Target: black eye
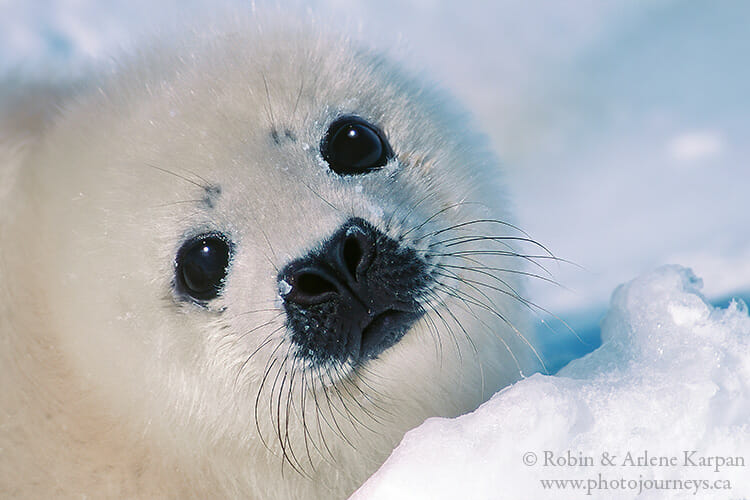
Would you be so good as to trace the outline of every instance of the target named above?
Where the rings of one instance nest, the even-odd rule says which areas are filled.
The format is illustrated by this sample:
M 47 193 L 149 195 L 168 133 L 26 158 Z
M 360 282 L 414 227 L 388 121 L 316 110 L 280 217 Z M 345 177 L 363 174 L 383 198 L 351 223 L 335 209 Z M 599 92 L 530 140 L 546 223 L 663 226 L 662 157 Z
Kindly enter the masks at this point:
M 215 298 L 219 293 L 226 275 L 229 262 L 230 250 L 229 243 L 220 235 L 206 235 L 186 242 L 179 251 L 176 260 L 176 276 L 179 289 L 195 299 L 204 301 Z
M 341 175 L 349 175 L 362 174 L 383 167 L 394 154 L 383 133 L 379 128 L 356 116 L 343 116 L 331 123 L 326 134 L 321 143 L 320 149 L 323 157 L 333 171 Z

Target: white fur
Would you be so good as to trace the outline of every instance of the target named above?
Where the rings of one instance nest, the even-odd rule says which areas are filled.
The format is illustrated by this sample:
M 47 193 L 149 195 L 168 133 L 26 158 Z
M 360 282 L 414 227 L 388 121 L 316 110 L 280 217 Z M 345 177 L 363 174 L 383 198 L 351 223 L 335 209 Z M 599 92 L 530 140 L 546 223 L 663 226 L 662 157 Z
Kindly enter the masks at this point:
M 427 315 L 399 342 L 361 370 L 324 375 L 292 361 L 276 284 L 277 269 L 306 253 L 351 216 L 362 217 L 422 253 L 485 249 L 508 250 L 501 242 L 473 242 L 450 248 L 435 242 L 460 235 L 519 236 L 502 224 L 475 224 L 431 236 L 440 229 L 472 219 L 510 219 L 495 163 L 463 116 L 440 96 L 379 57 L 353 47 L 345 40 L 306 30 L 245 27 L 226 33 L 211 33 L 134 57 L 80 95 L 66 100 L 46 129 L 13 137 L 6 128 L 0 151 L 0 197 L 0 498 L 344 498 L 376 470 L 405 432 L 429 416 L 461 414 L 535 367 L 524 339 L 522 305 L 503 284 L 484 275 L 450 268 L 462 276 L 506 291 L 441 278 L 448 288 L 473 297 L 474 302 L 457 300 L 445 287 L 436 287 Z M 235 251 L 224 293 L 206 309 L 177 299 L 172 288 L 175 254 L 185 237 L 217 229 L 231 235 Z M 328 124 L 343 113 L 356 113 L 383 128 L 398 157 L 379 172 L 346 178 L 332 174 L 320 157 L 319 144 Z M 475 262 L 448 255 L 438 258 L 444 264 L 521 269 L 521 258 L 477 254 Z M 222 187 L 213 210 L 201 202 L 205 182 Z M 491 271 L 517 291 L 516 273 Z M 283 461 L 280 442 L 295 455 Z M 280 134 L 278 145 L 271 137 L 272 128 Z

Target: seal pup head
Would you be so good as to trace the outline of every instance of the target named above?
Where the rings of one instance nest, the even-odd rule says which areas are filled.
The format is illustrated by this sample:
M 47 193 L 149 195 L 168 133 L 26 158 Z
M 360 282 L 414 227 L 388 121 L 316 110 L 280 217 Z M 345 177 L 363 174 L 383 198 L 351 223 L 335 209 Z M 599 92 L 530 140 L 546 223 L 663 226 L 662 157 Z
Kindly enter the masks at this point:
M 441 95 L 385 61 L 338 38 L 307 32 L 252 29 L 152 52 L 121 65 L 89 94 L 68 102 L 37 148 L 30 152 L 19 175 L 17 241 L 25 241 L 26 284 L 38 292 L 42 323 L 71 368 L 134 440 L 149 441 L 167 463 L 177 463 L 190 489 L 271 498 L 344 497 L 376 469 L 407 430 L 430 416 L 453 416 L 474 408 L 499 389 L 536 368 L 524 328 L 518 276 L 524 259 L 514 243 L 525 238 L 511 224 L 495 159 L 487 153 L 481 138 Z

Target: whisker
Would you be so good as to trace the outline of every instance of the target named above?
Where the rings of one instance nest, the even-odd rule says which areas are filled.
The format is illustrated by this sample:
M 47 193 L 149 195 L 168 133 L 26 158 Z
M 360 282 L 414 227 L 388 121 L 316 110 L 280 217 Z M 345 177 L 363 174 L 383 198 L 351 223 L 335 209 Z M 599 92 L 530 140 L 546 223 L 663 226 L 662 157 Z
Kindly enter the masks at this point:
M 428 255 L 435 257 L 456 257 L 479 256 L 483 255 L 488 256 L 513 257 L 521 258 L 542 270 L 546 274 L 552 277 L 553 275 L 548 269 L 534 259 L 538 258 L 543 259 L 548 259 L 559 260 L 556 258 L 552 258 L 548 256 L 540 256 L 520 254 L 520 253 L 510 251 L 488 250 L 466 250 L 447 253 L 431 253 Z
M 263 435 L 260 425 L 259 412 L 260 398 L 264 387 L 273 367 L 277 362 L 279 360 L 274 357 L 279 348 L 284 344 L 284 340 L 282 338 L 269 356 L 269 361 L 264 372 L 256 397 L 254 408 L 254 417 L 257 432 L 264 447 L 270 452 L 275 455 L 275 453 L 268 444 Z
M 402 234 L 401 237 L 402 239 L 412 232 L 420 229 L 430 222 L 444 213 L 448 211 L 463 205 L 471 203 L 469 202 L 459 202 L 445 207 L 435 213 L 431 216 L 426 219 L 421 223 L 411 228 Z M 432 236 L 433 233 L 430 234 L 418 239 L 417 241 L 421 240 L 428 236 Z
M 427 247 L 431 247 L 441 245 L 445 248 L 447 248 L 459 245 L 481 241 L 493 241 L 502 244 L 508 248 L 513 249 L 513 247 L 506 241 L 517 241 L 531 244 L 543 250 L 548 256 L 555 257 L 548 248 L 535 240 L 526 237 L 506 236 L 459 236 L 455 237 L 433 242 Z
M 451 317 L 455 323 L 461 330 L 471 347 L 480 370 L 481 385 L 480 389 L 481 391 L 480 395 L 484 395 L 485 391 L 485 382 L 484 369 L 478 349 L 471 336 L 442 298 L 438 297 L 437 293 L 432 292 L 432 295 L 436 297 L 438 301 L 438 304 L 441 304 L 445 310 Z M 448 329 L 448 331 L 456 343 L 459 360 L 461 359 L 461 353 L 460 348 L 452 328 L 448 326 L 447 321 L 443 319 L 443 321 Z M 442 315 L 436 306 L 432 306 L 433 311 L 442 319 Z M 479 319 L 476 314 L 472 312 L 469 312 L 481 323 L 485 323 L 484 322 Z M 488 327 L 486 324 L 483 326 Z
M 363 423 L 352 414 L 341 393 L 340 384 L 335 383 L 331 374 L 331 370 L 330 366 L 326 373 L 326 374 L 330 383 L 330 387 L 336 396 L 341 405 L 341 409 L 337 409 L 340 415 L 348 420 L 350 425 L 361 438 L 362 435 L 357 425 L 354 425 L 355 422 L 367 428 Z M 336 367 L 334 364 L 333 369 L 336 373 Z M 372 430 L 368 428 L 368 430 Z
M 544 320 L 539 314 L 540 311 L 550 316 L 559 322 L 583 344 L 588 345 L 568 323 L 558 316 L 547 309 L 523 297 L 514 290 L 509 284 L 492 273 L 486 272 L 481 268 L 473 268 L 469 266 L 455 266 L 447 264 L 440 264 L 436 267 L 445 268 L 453 268 L 478 273 L 489 277 L 499 282 L 508 287 L 511 291 L 510 296 L 520 301 L 540 319 L 550 331 L 554 331 Z M 551 283 L 567 290 L 567 288 L 553 280 L 527 272 L 508 270 L 503 269 L 487 268 L 503 271 L 513 272 L 517 274 L 528 275 L 532 276 Z M 500 290 L 480 282 L 474 282 L 494 289 L 502 293 L 507 293 L 506 291 Z M 469 279 L 462 277 L 460 279 Z
M 506 221 L 495 219 L 481 218 L 483 219 L 475 219 L 458 223 L 453 225 L 433 232 L 428 235 L 430 237 L 434 237 L 446 232 L 455 230 L 478 224 L 492 224 L 499 225 L 510 228 L 520 233 L 527 238 L 532 239 L 528 233 L 517 226 Z M 464 202 L 465 204 L 469 204 L 468 202 Z
M 485 322 L 478 317 L 471 306 L 478 304 L 468 302 L 465 296 L 465 293 L 460 293 L 453 288 L 440 282 L 436 282 L 436 286 L 440 288 L 443 292 L 459 301 L 456 305 L 468 313 L 473 315 L 476 319 L 486 327 L 487 331 L 491 333 L 494 337 L 502 343 L 506 350 L 513 360 L 521 376 L 523 376 L 523 369 L 518 358 L 502 336 L 498 334 Z
M 318 434 L 321 438 L 321 442 L 331 459 L 335 464 L 335 457 L 329 447 L 326 441 L 321 425 L 321 418 L 331 431 L 335 432 L 333 426 L 325 419 L 325 415 L 323 415 L 321 410 L 321 406 L 318 401 L 317 396 L 317 389 L 315 386 L 314 382 L 311 384 L 312 388 L 312 394 L 315 406 L 315 412 Z M 311 378 L 314 376 L 310 373 Z
M 296 97 L 295 101 L 291 115 L 290 122 L 293 123 L 295 118 L 298 107 L 303 91 L 305 83 L 304 74 L 300 83 L 300 87 Z
M 343 431 L 339 425 L 334 414 L 335 405 L 332 404 L 330 397 L 328 393 L 328 388 L 325 384 L 321 384 L 321 387 L 326 400 L 330 415 L 333 422 L 335 428 L 334 432 L 337 432 L 338 436 L 342 438 L 348 445 L 355 449 L 356 447 L 349 439 Z M 318 376 L 319 380 L 323 381 L 323 377 L 321 371 L 319 371 L 323 368 L 319 365 L 317 365 Z M 329 379 L 330 381 L 330 374 Z
M 442 320 L 448 330 L 450 330 L 446 321 L 439 312 L 436 307 L 432 305 L 430 301 L 426 301 L 425 304 L 419 304 L 420 311 L 423 313 L 423 321 L 428 324 L 428 331 L 433 340 L 433 344 L 435 348 L 435 355 L 438 362 L 439 369 L 442 370 L 443 364 L 443 353 L 442 340 L 437 325 L 432 317 L 428 312 L 428 309 L 435 312 L 438 318 Z M 431 291 L 425 294 L 433 297 L 437 296 Z M 426 304 L 428 308 L 424 308 Z
M 272 324 L 278 320 L 283 314 L 283 312 L 280 312 L 273 317 L 273 318 L 266 322 L 256 326 L 238 336 L 236 340 L 238 341 L 241 340 L 250 334 L 258 330 L 259 329 Z M 279 329 L 284 326 L 283 325 L 274 331 L 276 332 L 280 330 Z
M 287 368 L 289 356 L 293 345 L 289 344 L 285 355 L 279 366 L 271 390 L 271 396 L 269 399 L 269 409 L 273 416 L 275 412 L 275 419 L 276 435 L 282 451 L 282 474 L 283 472 L 283 466 L 285 462 L 296 472 L 304 476 L 305 475 L 289 443 L 282 434 L 281 405 L 284 387 L 288 377 L 288 370 Z M 280 376 L 281 382 L 276 400 L 276 407 L 275 411 L 273 407 L 274 403 L 274 395 Z M 281 375 L 282 369 L 284 372 L 283 378 Z
M 276 255 L 273 247 L 269 239 L 267 234 L 263 228 L 258 224 L 258 228 L 263 236 L 265 241 L 270 249 L 273 260 L 264 253 L 265 257 L 274 269 L 277 275 L 280 272 L 275 262 L 279 260 Z
M 268 84 L 267 79 L 264 72 L 261 75 L 263 80 L 266 98 L 267 104 L 267 113 L 271 128 L 271 135 L 274 141 L 278 144 L 279 140 L 278 130 L 276 124 L 273 112 Z
M 364 412 L 364 414 L 377 423 L 382 425 L 382 421 L 367 408 L 363 406 L 357 397 L 350 391 L 348 386 L 352 383 L 348 379 L 342 376 L 339 365 L 335 365 L 334 369 L 341 383 L 336 385 L 340 385 L 348 395 L 350 400 L 354 401 L 358 408 Z M 342 401 L 346 411 L 360 426 L 374 434 L 376 431 L 354 416 L 354 414 L 349 411 L 348 406 Z M 361 435 L 359 431 L 359 426 L 355 426 L 355 430 Z M 360 388 L 360 393 L 362 392 Z
M 477 264 L 476 266 L 460 265 L 454 265 L 443 263 L 437 264 L 442 267 L 474 272 L 487 271 L 487 273 L 481 273 L 493 278 L 494 279 L 500 279 L 489 271 L 496 271 L 494 272 L 513 274 L 531 277 L 547 282 L 564 290 L 571 291 L 570 289 L 553 279 L 530 272 L 508 268 L 502 268 L 483 265 L 480 261 L 473 259 L 467 258 L 464 260 L 469 260 Z
M 151 206 L 152 209 L 167 208 L 183 204 L 198 204 L 203 202 L 203 199 L 191 199 L 189 200 L 184 200 L 167 203 L 156 205 Z
M 307 183 L 300 179 L 298 179 L 298 182 L 300 182 L 318 198 L 326 204 L 333 209 L 338 212 L 340 212 L 340 209 L 334 205 L 324 197 L 316 191 Z
M 293 403 L 293 385 L 295 373 L 293 364 L 292 369 L 288 369 L 288 359 L 291 349 L 290 345 L 290 351 L 288 351 L 283 363 L 284 369 L 284 375 L 282 379 L 282 383 L 279 389 L 279 394 L 277 408 L 277 415 L 279 430 L 279 434 L 281 434 L 281 429 L 280 410 L 283 391 L 287 380 L 289 381 L 286 397 L 284 424 L 284 437 L 280 439 L 283 450 L 288 450 L 289 461 L 295 470 L 308 479 L 312 478 L 304 469 L 294 451 L 293 443 L 289 437 L 290 407 Z M 294 464 L 290 462 L 293 460 Z
M 283 324 L 282 326 L 270 332 L 269 334 L 258 346 L 245 360 L 240 367 L 236 376 L 234 384 L 237 385 L 240 376 L 242 372 L 250 361 L 258 352 L 272 341 L 275 334 L 276 334 L 283 328 Z
M 494 301 L 475 285 L 464 278 L 458 277 L 446 276 L 464 283 L 475 290 L 487 300 L 488 300 L 491 306 L 479 301 L 460 290 L 456 289 L 456 293 L 463 294 L 476 305 L 484 309 L 501 320 L 514 331 L 519 338 L 526 344 L 540 363 L 545 372 L 548 373 L 546 365 L 537 350 L 528 340 L 522 332 L 497 310 L 497 306 Z M 513 295 L 512 294 L 513 298 L 519 298 Z
M 393 211 L 388 219 L 385 224 L 385 228 L 390 228 L 393 221 L 398 212 L 404 207 L 409 207 L 410 209 L 401 219 L 399 223 L 403 225 L 412 213 L 425 201 L 432 196 L 434 196 L 438 193 L 434 192 L 430 192 L 419 200 L 414 204 L 409 204 L 405 202 L 402 202 L 397 209 Z M 401 238 L 405 237 L 406 235 L 402 233 Z
M 377 389 L 373 388 L 360 376 L 356 377 L 357 378 L 342 377 L 344 381 L 354 387 L 365 400 L 376 409 L 390 416 L 394 415 L 385 408 L 386 407 L 381 406 L 381 402 L 373 398 L 373 396 L 380 398 L 384 397 Z M 368 414 L 370 411 L 362 406 L 362 404 L 352 395 L 359 407 Z M 378 415 L 376 419 L 373 414 L 373 419 L 378 423 L 383 423 L 382 417 Z M 359 386 L 357 382 L 360 382 L 368 388 L 369 392 L 365 391 Z
M 335 465 L 329 460 L 318 446 L 312 434 L 308 425 L 306 416 L 307 410 L 307 396 L 309 391 L 314 393 L 314 387 L 308 387 L 308 383 L 306 377 L 308 373 L 304 366 L 304 360 L 295 356 L 294 364 L 296 368 L 297 363 L 300 363 L 301 383 L 300 389 L 301 409 L 301 414 L 298 418 L 302 421 L 304 443 L 307 456 L 313 472 L 315 469 L 311 454 L 310 445 L 314 448 L 320 458 L 330 465 Z M 319 420 L 318 423 L 318 429 L 320 438 L 324 443 L 324 438 L 320 431 Z M 333 457 L 329 449 L 326 448 L 328 453 Z M 317 403 L 316 405 L 315 412 L 317 417 Z
M 192 175 L 196 177 L 204 183 L 202 184 L 187 177 L 174 171 L 154 165 L 150 163 L 146 163 L 146 166 L 178 178 L 198 187 L 205 190 L 211 188 L 211 184 L 207 180 L 195 173 L 185 170 Z
M 224 316 L 233 320 L 246 315 L 267 312 L 275 312 L 279 313 L 276 318 L 284 313 L 280 311 L 278 307 L 270 307 L 272 308 L 257 309 L 253 310 L 249 310 L 234 314 L 230 316 Z M 274 299 L 270 300 L 265 301 L 270 303 L 274 303 L 277 301 Z

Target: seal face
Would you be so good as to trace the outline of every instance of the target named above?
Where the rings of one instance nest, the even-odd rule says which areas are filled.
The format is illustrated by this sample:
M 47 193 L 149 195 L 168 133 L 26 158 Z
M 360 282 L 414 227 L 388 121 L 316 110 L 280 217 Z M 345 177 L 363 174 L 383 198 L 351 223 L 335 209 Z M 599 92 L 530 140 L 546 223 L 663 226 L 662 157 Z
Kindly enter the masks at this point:
M 249 27 L 199 37 L 136 56 L 56 108 L 59 116 L 34 137 L 20 137 L 17 145 L 0 146 L 3 185 L 0 191 L 0 381 L 0 491 L 22 492 L 33 498 L 86 495 L 96 498 L 347 498 L 383 461 L 407 431 L 432 416 L 453 416 L 472 410 L 501 388 L 538 368 L 525 326 L 522 265 L 534 256 L 518 247 L 529 238 L 512 225 L 498 163 L 449 98 L 377 55 L 309 28 Z

